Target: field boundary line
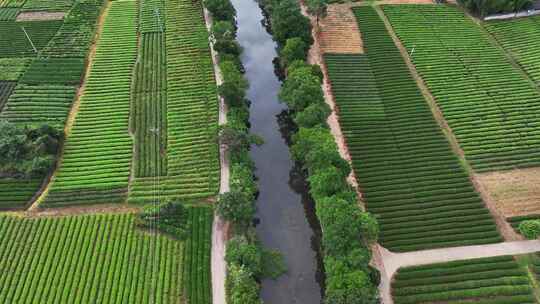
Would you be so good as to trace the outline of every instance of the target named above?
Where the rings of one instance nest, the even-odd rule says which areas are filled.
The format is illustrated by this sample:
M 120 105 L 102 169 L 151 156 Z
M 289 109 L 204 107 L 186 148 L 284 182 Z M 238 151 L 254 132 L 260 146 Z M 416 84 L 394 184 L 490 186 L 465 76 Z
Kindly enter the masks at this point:
M 226 245 L 228 238 L 229 223 L 225 221 L 214 211 L 214 218 L 212 226 L 211 247 L 211 268 L 212 304 L 226 304 L 226 298 L 225 285 L 227 274 L 226 264 L 225 259 Z M 209 35 L 208 39 L 213 65 L 215 82 L 218 87 L 223 83 L 223 79 L 219 65 L 218 55 L 214 48 L 213 41 L 210 33 L 213 22 L 209 11 L 203 6 L 203 13 L 207 30 Z M 219 193 L 222 194 L 230 191 L 230 167 L 226 147 L 218 143 L 219 144 L 220 164 L 220 186 Z M 227 107 L 225 101 L 218 93 L 219 112 L 218 115 L 218 124 L 222 126 L 227 124 Z
M 62 141 L 56 162 L 51 174 L 45 180 L 41 188 L 32 199 L 31 203 L 29 204 L 28 211 L 31 211 L 37 209 L 50 190 L 50 186 L 54 180 L 62 162 L 65 150 L 65 142 L 70 133 L 79 110 L 81 98 L 84 93 L 85 87 L 91 70 L 94 57 L 95 57 L 97 45 L 102 33 L 104 22 L 107 16 L 112 3 L 111 1 L 106 1 L 101 10 L 97 23 L 93 39 L 88 51 L 88 54 L 85 60 L 84 76 L 82 81 L 76 92 L 74 101 L 72 103 L 64 128 L 64 138 Z

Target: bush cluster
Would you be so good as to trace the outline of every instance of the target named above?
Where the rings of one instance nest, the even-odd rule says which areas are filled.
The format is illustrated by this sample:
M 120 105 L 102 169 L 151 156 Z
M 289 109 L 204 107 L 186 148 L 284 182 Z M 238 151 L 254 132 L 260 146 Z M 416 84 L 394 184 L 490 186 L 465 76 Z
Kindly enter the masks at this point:
M 534 1 L 530 0 L 459 0 L 457 2 L 470 12 L 475 15 L 483 17 L 491 14 L 517 12 L 531 7 Z
M 303 168 L 307 173 L 310 186 L 310 193 L 316 202 L 316 213 L 322 228 L 322 244 L 326 277 L 325 304 L 374 303 L 378 301 L 377 289 L 379 274 L 368 265 L 372 256 L 368 245 L 377 239 L 379 230 L 376 220 L 368 213 L 362 212 L 358 205 L 358 199 L 356 193 L 346 180 L 351 171 L 350 165 L 340 156 L 335 142 L 326 122 L 331 110 L 325 102 L 322 88 L 323 75 L 319 66 L 305 64 L 307 51 L 313 42 L 311 35 L 311 26 L 308 18 L 303 16 L 296 1 L 288 0 L 270 0 L 263 4 L 270 18 L 271 29 L 280 49 L 281 64 L 286 70 L 286 77 L 279 95 L 280 100 L 288 105 L 290 114 L 298 127 L 297 133 L 293 135 L 292 153 L 294 160 L 303 164 Z M 325 3 L 317 3 L 318 9 L 325 6 Z M 310 9 L 314 13 L 317 9 Z
M 540 236 L 540 220 L 526 220 L 522 222 L 521 222 L 518 227 L 520 233 L 526 238 L 531 240 L 538 239 Z
M 21 126 L 4 120 L 0 120 L 0 176 L 21 178 L 38 177 L 45 175 L 51 168 L 55 161 L 59 144 L 63 137 L 63 132 L 48 125 L 37 126 Z
M 219 196 L 215 211 L 223 218 L 231 223 L 233 227 L 233 238 L 228 241 L 226 255 L 227 269 L 226 290 L 228 304 L 257 304 L 262 303 L 259 296 L 261 279 L 265 277 L 276 278 L 286 270 L 281 256 L 278 252 L 266 250 L 261 246 L 253 227 L 253 220 L 256 210 L 255 203 L 258 191 L 254 173 L 255 167 L 249 156 L 249 149 L 252 144 L 262 145 L 262 140 L 249 132 L 249 102 L 246 98 L 248 83 L 243 74 L 243 69 L 240 59 L 242 49 L 236 40 L 236 13 L 229 0 L 205 0 L 205 6 L 212 13 L 213 21 L 211 32 L 214 50 L 218 53 L 219 66 L 222 74 L 223 82 L 218 88 L 218 92 L 225 102 L 228 109 L 226 125 L 220 127 L 218 139 L 221 146 L 225 147 L 228 155 L 230 167 L 230 191 Z
M 168 201 L 157 206 L 149 205 L 144 208 L 135 218 L 135 225 L 144 228 L 156 228 L 165 233 L 182 240 L 188 236 L 189 224 L 188 217 L 189 219 L 188 211 L 184 205 L 180 202 Z

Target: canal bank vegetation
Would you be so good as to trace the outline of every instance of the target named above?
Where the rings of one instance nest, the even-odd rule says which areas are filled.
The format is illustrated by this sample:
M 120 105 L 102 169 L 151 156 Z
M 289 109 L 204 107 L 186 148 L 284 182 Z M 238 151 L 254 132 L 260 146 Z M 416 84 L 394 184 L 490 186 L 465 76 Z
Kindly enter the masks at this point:
M 264 249 L 260 243 L 255 232 L 253 221 L 256 210 L 255 203 L 258 193 L 258 189 L 254 173 L 255 167 L 249 156 L 249 150 L 252 144 L 258 145 L 262 144 L 262 139 L 250 133 L 249 118 L 249 102 L 246 98 L 246 91 L 249 85 L 243 74 L 243 69 L 240 59 L 242 49 L 236 40 L 236 12 L 229 0 L 205 0 L 204 4 L 212 15 L 213 19 L 211 34 L 214 49 L 218 54 L 219 65 L 222 76 L 222 83 L 218 88 L 218 92 L 225 102 L 228 110 L 227 115 L 227 124 L 220 127 L 218 138 L 220 144 L 226 147 L 230 168 L 230 191 L 219 196 L 215 211 L 224 219 L 232 224 L 232 237 L 227 243 L 225 259 L 227 264 L 226 295 L 228 304 L 251 304 L 262 303 L 260 296 L 261 280 L 266 277 L 277 278 L 286 270 L 281 255 L 277 252 Z
M 280 66 L 285 72 L 286 77 L 279 95 L 280 100 L 288 105 L 290 115 L 299 128 L 293 136 L 291 149 L 294 160 L 303 164 L 303 168 L 307 174 L 310 187 L 310 193 L 316 204 L 316 214 L 322 228 L 322 249 L 325 272 L 325 304 L 358 304 L 377 303 L 379 299 L 377 287 L 380 276 L 377 270 L 368 265 L 371 259 L 370 245 L 377 240 L 379 229 L 377 222 L 373 216 L 359 208 L 357 194 L 347 182 L 347 178 L 351 171 L 349 163 L 341 158 L 334 139 L 326 122 L 331 111 L 325 102 L 322 87 L 323 75 L 319 66 L 310 65 L 305 62 L 309 48 L 313 42 L 309 19 L 302 15 L 298 3 L 293 0 L 265 0 L 262 4 L 267 14 L 272 33 L 279 46 Z M 325 7 L 324 3 L 317 3 L 316 7 Z

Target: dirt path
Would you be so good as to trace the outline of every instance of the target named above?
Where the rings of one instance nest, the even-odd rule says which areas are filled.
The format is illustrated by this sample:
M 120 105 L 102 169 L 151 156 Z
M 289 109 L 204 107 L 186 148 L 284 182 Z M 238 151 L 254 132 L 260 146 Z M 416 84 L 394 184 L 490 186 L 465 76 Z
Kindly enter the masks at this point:
M 211 267 L 212 280 L 212 300 L 213 304 L 226 304 L 226 294 L 225 290 L 226 272 L 226 264 L 225 260 L 226 244 L 228 237 L 229 224 L 215 214 L 212 229 Z M 220 146 L 220 193 L 224 193 L 229 191 L 230 187 L 229 183 L 230 171 L 228 160 L 225 147 Z M 218 57 L 213 48 L 213 44 L 210 37 L 211 54 L 213 62 L 215 78 L 218 86 L 222 83 L 222 77 L 218 62 Z M 219 125 L 223 125 L 227 123 L 227 107 L 222 97 L 218 96 L 219 102 Z M 210 33 L 212 23 L 212 19 L 208 11 L 204 8 L 204 15 L 207 28 Z
M 46 196 L 54 179 L 62 161 L 64 153 L 65 145 L 64 145 L 67 138 L 71 132 L 74 122 L 79 110 L 81 98 L 84 92 L 86 83 L 91 69 L 93 60 L 95 56 L 97 44 L 100 37 L 105 19 L 111 6 L 111 1 L 106 1 L 96 25 L 96 31 L 86 59 L 86 65 L 84 71 L 84 78 L 76 93 L 75 99 L 73 102 L 64 127 L 64 132 L 65 136 L 60 148 L 60 151 L 56 162 L 56 166 L 51 175 L 47 180 L 38 193 L 28 209 L 30 211 L 36 210 L 41 202 Z
M 2 214 L 12 215 L 14 216 L 28 218 L 53 217 L 71 216 L 95 214 L 108 214 L 131 213 L 135 213 L 140 211 L 142 207 L 136 207 L 125 204 L 99 204 L 97 205 L 79 206 L 75 206 L 51 208 L 45 208 L 23 211 L 3 212 Z

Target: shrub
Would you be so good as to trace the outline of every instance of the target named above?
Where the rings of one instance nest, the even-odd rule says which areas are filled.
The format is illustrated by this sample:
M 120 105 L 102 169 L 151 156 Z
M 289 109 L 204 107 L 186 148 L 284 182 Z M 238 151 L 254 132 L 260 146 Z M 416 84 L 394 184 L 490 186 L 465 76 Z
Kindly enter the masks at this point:
M 540 237 L 540 220 L 527 220 L 520 223 L 518 228 L 521 234 L 526 238 L 531 240 L 536 239 Z
M 259 298 L 259 284 L 255 280 L 252 275 L 246 267 L 233 264 L 234 265 L 229 265 L 226 285 L 227 295 L 227 303 L 234 304 L 262 304 L 262 302 Z
M 245 99 L 245 92 L 249 86 L 247 81 L 239 70 L 237 65 L 231 61 L 223 61 L 219 64 L 223 78 L 223 83 L 219 86 L 218 90 L 219 94 L 223 97 L 226 103 L 231 107 L 235 107 L 244 105 Z
M 280 53 L 281 59 L 283 66 L 287 66 L 291 63 L 297 60 L 306 60 L 308 47 L 302 39 L 297 37 L 287 39 L 285 44 Z
M 213 18 L 214 18 L 218 21 L 228 21 L 233 22 L 235 18 L 236 14 L 236 10 L 229 0 L 204 0 L 203 4 L 212 14 Z
M 259 277 L 263 274 L 262 251 L 260 247 L 255 244 L 249 242 L 245 237 L 241 236 L 237 236 L 228 241 L 227 246 L 225 259 L 228 265 L 242 265 L 247 270 L 255 277 Z
M 316 76 L 314 76 L 310 66 L 301 67 L 290 70 L 279 94 L 279 99 L 287 104 L 290 109 L 296 112 L 301 112 L 311 104 L 324 103 L 324 98 L 321 86 L 320 79 Z
M 188 220 L 189 216 L 188 211 L 181 202 L 168 201 L 157 206 L 149 205 L 144 208 L 135 218 L 135 224 L 140 227 L 147 228 L 153 227 L 155 225 L 160 230 L 177 238 L 182 239 L 186 239 L 189 229 L 189 224 Z
M 274 0 L 271 4 L 271 22 L 273 35 L 277 42 L 282 46 L 286 43 L 287 39 L 297 37 L 303 40 L 305 44 L 309 46 L 314 42 L 311 33 L 311 24 L 309 18 L 302 15 L 299 5 L 295 0 Z
M 226 220 L 232 222 L 237 228 L 244 229 L 250 226 L 251 222 L 256 210 L 254 203 L 248 197 L 245 193 L 237 192 L 230 192 L 219 195 L 216 209 L 218 214 Z
M 306 107 L 304 111 L 297 113 L 294 119 L 295 123 L 301 128 L 310 128 L 318 126 L 326 126 L 326 121 L 331 112 L 331 110 L 326 103 L 315 103 Z

